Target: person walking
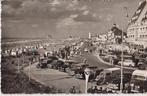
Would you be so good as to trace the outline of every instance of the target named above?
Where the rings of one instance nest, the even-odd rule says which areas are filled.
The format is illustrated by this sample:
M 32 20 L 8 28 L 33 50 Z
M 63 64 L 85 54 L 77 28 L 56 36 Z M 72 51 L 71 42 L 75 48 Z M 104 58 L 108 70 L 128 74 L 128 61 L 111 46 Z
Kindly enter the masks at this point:
M 90 86 L 92 87 L 88 89 L 87 92 L 90 93 L 94 93 L 93 86 Z
M 94 93 L 98 93 L 98 90 L 96 85 L 93 90 Z
M 76 93 L 76 89 L 74 85 L 71 89 L 70 87 L 69 93 L 71 93 L 75 94 Z
M 99 88 L 98 93 L 102 93 L 103 90 L 101 86 L 100 89 Z

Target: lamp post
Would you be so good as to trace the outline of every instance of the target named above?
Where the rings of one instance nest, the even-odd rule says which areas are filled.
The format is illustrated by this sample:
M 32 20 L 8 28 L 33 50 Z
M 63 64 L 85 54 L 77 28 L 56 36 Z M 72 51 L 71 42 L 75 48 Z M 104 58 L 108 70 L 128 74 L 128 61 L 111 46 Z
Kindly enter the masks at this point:
M 31 78 L 31 62 L 29 62 L 29 82 Z
M 88 86 L 88 82 L 91 71 L 89 68 L 87 68 L 84 70 L 85 78 L 85 93 L 87 93 Z
M 20 71 L 20 58 L 16 59 L 18 60 L 18 74 Z
M 123 26 L 122 29 L 122 42 L 121 47 L 122 45 L 121 52 L 122 50 L 121 58 L 121 62 L 122 60 L 121 65 L 121 78 L 120 89 L 120 93 L 122 93 L 123 89 L 123 62 L 124 58 L 122 57 L 124 57 L 123 50 Z
M 124 61 L 123 63 L 124 59 L 124 55 L 123 50 L 124 44 L 123 40 L 124 42 L 124 31 L 123 33 L 124 27 L 122 23 L 122 35 L 121 33 L 122 37 L 122 41 L 121 46 L 122 46 L 121 51 L 122 51 L 121 58 L 121 62 L 122 60 L 121 65 L 121 78 L 120 89 L 120 93 L 124 92 L 123 91 L 123 67 L 124 63 L 123 65 Z M 128 19 L 129 15 L 128 17 L 127 7 L 123 7 L 123 8 L 127 13 L 125 17 L 127 17 Z

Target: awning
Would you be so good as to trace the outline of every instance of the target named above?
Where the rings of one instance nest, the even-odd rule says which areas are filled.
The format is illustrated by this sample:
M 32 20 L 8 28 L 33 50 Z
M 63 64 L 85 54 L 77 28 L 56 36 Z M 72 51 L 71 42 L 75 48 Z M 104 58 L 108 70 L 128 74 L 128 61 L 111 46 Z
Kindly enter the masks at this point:
M 138 45 L 142 45 L 145 49 L 147 46 L 147 41 L 134 41 L 134 44 Z
M 123 51 L 128 50 L 129 50 L 129 47 L 125 45 L 124 44 L 122 49 L 122 45 L 113 44 L 115 45 L 110 45 L 109 48 L 113 50 L 120 50 L 120 52 L 123 48 Z

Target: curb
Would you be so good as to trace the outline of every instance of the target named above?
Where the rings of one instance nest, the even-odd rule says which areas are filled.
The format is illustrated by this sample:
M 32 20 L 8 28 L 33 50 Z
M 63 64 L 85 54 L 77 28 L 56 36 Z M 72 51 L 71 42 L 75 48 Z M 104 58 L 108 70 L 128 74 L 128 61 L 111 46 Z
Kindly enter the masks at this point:
M 98 53 L 94 53 L 94 56 L 98 57 L 96 58 L 100 60 L 99 61 L 107 65 L 111 65 L 111 66 L 113 65 L 109 63 L 104 61 L 104 60 L 101 59 Z
M 46 84 L 36 78 L 31 74 L 31 79 L 32 79 L 41 84 L 45 86 Z M 29 73 L 27 73 L 26 69 L 27 71 L 29 66 L 27 66 L 23 69 L 23 73 L 27 75 L 29 78 L 28 74 L 29 76 Z M 37 63 L 37 62 L 33 64 L 34 65 L 38 64 Z M 32 65 L 31 64 L 31 66 L 32 66 Z

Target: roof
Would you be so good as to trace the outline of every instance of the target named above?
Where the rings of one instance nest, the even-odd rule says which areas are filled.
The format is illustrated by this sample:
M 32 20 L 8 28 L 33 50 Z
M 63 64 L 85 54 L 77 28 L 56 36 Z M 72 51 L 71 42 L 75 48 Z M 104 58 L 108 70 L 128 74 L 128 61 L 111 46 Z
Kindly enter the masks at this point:
M 147 70 L 135 70 L 132 75 L 137 75 L 147 77 Z
M 131 23 L 133 23 L 137 21 L 141 13 L 145 7 L 146 3 L 146 1 L 143 1 L 139 6 L 137 10 L 134 14 L 131 20 Z
M 147 20 L 147 10 L 146 13 L 145 12 L 143 19 L 142 17 L 142 21 Z

